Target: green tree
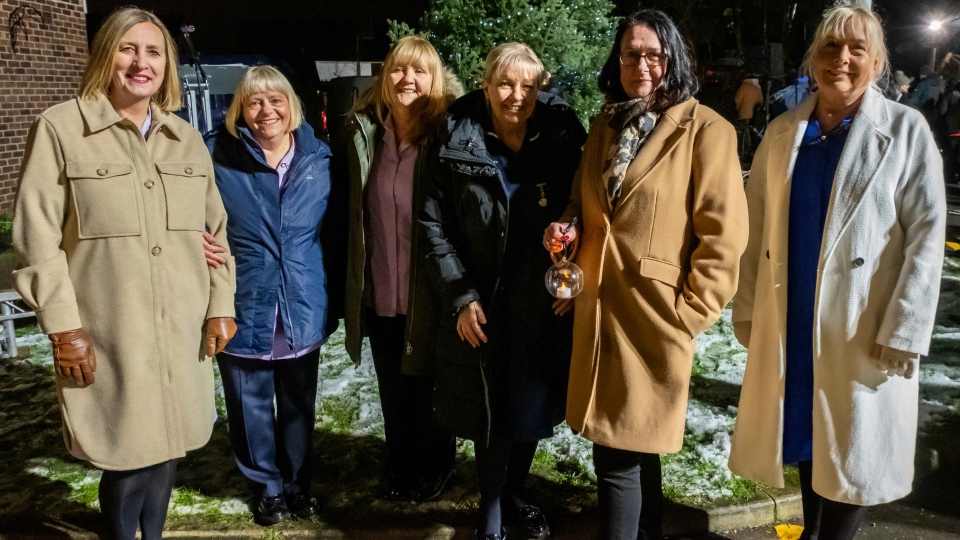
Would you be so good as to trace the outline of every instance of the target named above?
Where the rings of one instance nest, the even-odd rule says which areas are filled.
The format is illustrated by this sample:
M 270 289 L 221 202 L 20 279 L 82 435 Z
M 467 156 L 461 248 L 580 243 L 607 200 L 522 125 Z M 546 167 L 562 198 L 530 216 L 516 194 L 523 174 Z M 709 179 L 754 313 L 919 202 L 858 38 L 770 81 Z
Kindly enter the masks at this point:
M 551 75 L 552 82 L 561 88 L 564 96 L 584 122 L 598 112 L 603 97 L 596 85 L 599 72 L 609 53 L 617 19 L 610 15 L 615 5 L 608 0 L 431 0 L 429 8 L 420 20 L 418 29 L 390 20 L 389 38 L 393 41 L 416 32 L 424 33 L 436 47 L 444 61 L 461 80 L 466 88 L 479 88 L 486 54 L 497 44 L 514 41 L 526 43 L 536 52 Z

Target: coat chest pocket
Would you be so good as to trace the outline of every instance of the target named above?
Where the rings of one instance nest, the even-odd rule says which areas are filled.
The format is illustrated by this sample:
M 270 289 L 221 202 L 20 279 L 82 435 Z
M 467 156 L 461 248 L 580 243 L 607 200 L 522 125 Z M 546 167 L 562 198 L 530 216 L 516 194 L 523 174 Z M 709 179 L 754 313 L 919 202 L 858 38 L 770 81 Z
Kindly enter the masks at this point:
M 158 162 L 156 166 L 162 180 L 166 201 L 167 222 L 168 230 L 180 230 L 205 231 L 207 179 L 204 166 L 198 162 Z
M 85 239 L 141 235 L 141 228 L 135 181 L 132 172 L 132 165 L 119 162 L 77 161 L 66 163 L 66 175 L 69 180 L 78 221 L 79 237 Z

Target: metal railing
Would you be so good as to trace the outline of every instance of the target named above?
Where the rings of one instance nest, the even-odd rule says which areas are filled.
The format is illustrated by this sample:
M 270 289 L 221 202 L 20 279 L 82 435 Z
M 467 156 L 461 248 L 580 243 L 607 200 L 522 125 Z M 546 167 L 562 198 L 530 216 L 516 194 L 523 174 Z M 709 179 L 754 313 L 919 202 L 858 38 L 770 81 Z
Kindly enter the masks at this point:
M 18 304 L 22 299 L 20 295 L 15 291 L 10 290 L 8 291 L 0 291 L 0 358 L 15 358 L 19 355 L 16 339 L 14 320 L 24 318 L 35 317 L 35 313 L 25 309 Z

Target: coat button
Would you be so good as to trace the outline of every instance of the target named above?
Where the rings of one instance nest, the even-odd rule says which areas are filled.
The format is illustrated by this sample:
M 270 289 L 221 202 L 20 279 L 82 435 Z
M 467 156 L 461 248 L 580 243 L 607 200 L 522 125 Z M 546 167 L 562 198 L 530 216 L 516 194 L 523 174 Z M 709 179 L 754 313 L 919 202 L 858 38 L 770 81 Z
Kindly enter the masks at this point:
M 770 259 L 770 254 L 769 250 L 766 250 L 766 258 L 769 259 Z
M 155 181 L 149 180 L 144 184 L 146 188 L 150 189 L 155 185 L 154 182 Z
M 190 167 L 186 167 L 184 170 L 185 173 L 189 175 L 189 174 L 193 174 L 193 169 Z
M 863 258 L 858 257 L 852 261 L 855 267 L 859 267 L 863 266 L 864 262 Z
M 108 172 L 108 170 L 107 169 L 99 168 L 101 169 L 97 169 L 96 173 L 100 176 L 105 176 Z
M 412 354 L 413 350 L 412 344 L 408 342 L 406 345 L 406 354 L 408 355 Z
M 159 246 L 156 246 L 152 248 L 151 253 L 155 256 L 157 256 L 161 254 L 162 250 Z

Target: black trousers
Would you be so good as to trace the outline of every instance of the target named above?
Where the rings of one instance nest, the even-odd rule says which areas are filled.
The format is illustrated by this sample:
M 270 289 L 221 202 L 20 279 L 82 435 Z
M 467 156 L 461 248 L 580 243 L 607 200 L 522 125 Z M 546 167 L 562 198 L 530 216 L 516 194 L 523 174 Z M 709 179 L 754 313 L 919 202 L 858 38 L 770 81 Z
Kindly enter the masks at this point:
M 316 350 L 296 359 L 264 361 L 239 357 L 225 353 L 217 356 L 223 383 L 231 441 L 239 470 L 255 485 L 256 496 L 294 495 L 300 492 L 309 492 L 312 473 L 312 450 L 315 421 L 315 408 L 318 380 L 318 364 L 320 351 Z
M 598 487 L 598 502 L 603 517 L 602 538 L 613 540 L 656 540 L 660 538 L 663 509 L 662 474 L 659 455 L 621 450 L 594 444 L 593 451 Z
M 800 478 L 804 524 L 804 530 L 799 539 L 804 540 L 850 540 L 855 537 L 866 512 L 866 507 L 826 499 L 815 493 L 812 487 L 812 461 L 804 461 L 797 464 Z
M 170 460 L 159 464 L 139 469 L 124 471 L 104 471 L 99 486 L 99 497 L 101 512 L 107 528 L 107 538 L 111 540 L 133 540 L 139 527 L 143 540 L 161 540 L 178 460 Z
M 433 420 L 432 405 L 433 377 L 404 375 L 401 371 L 405 342 L 406 317 L 402 315 L 391 317 L 380 317 L 371 309 L 367 309 L 365 315 L 365 325 L 369 338 L 377 379 L 384 419 L 387 450 L 387 473 L 394 482 L 413 488 L 419 479 L 430 480 L 449 471 L 454 465 L 456 447 L 454 437 L 437 426 Z

